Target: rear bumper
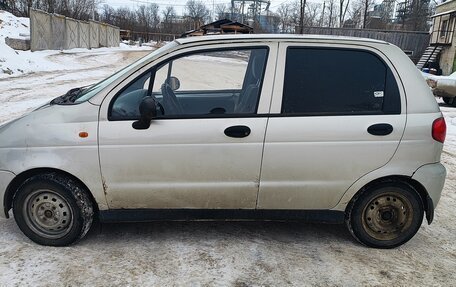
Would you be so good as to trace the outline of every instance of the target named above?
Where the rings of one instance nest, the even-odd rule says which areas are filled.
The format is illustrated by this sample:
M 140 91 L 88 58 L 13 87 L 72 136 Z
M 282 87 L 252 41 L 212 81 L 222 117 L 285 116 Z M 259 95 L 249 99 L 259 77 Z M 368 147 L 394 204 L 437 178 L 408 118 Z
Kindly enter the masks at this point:
M 422 184 L 426 190 L 430 198 L 432 199 L 433 207 L 434 208 L 436 207 L 440 199 L 444 184 L 445 183 L 446 171 L 445 167 L 440 163 L 436 163 L 432 164 L 429 164 L 422 166 L 413 174 L 412 178 Z
M 11 181 L 15 178 L 15 174 L 11 172 L 7 171 L 4 171 L 0 170 L 0 207 L 2 207 L 4 211 L 3 213 L 0 209 L 0 218 L 8 218 L 7 213 L 8 212 L 5 207 L 5 202 L 4 202 L 6 190 Z

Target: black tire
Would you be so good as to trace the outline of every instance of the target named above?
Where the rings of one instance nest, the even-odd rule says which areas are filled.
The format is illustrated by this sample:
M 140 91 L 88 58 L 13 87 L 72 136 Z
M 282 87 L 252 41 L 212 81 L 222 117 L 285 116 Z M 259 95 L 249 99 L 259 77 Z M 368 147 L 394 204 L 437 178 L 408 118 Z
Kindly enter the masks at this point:
M 363 244 L 370 247 L 387 249 L 394 248 L 403 244 L 410 240 L 417 232 L 422 224 L 424 213 L 424 207 L 421 198 L 415 189 L 407 183 L 396 181 L 390 181 L 377 184 L 363 191 L 353 199 L 347 208 L 346 217 L 346 225 L 353 237 Z
M 75 181 L 68 177 L 53 173 L 46 173 L 31 177 L 24 182 L 18 189 L 13 200 L 13 213 L 17 224 L 25 235 L 38 244 L 52 246 L 66 246 L 74 243 L 83 238 L 89 230 L 92 224 L 94 213 L 92 203 L 86 190 Z

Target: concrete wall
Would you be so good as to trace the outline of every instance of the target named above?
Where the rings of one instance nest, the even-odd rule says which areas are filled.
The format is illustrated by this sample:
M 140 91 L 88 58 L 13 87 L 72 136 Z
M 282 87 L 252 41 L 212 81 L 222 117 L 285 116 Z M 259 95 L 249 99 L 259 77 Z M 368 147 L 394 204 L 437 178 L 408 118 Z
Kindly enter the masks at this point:
M 31 51 L 54 49 L 54 50 L 78 48 L 93 48 L 119 46 L 120 40 L 120 31 L 118 27 L 112 26 L 107 24 L 94 21 L 85 22 L 65 17 L 60 15 L 50 14 L 38 10 L 30 9 L 31 33 Z
M 108 47 L 107 40 L 107 31 L 108 27 L 107 25 L 102 23 L 102 24 L 99 25 L 99 47 Z
M 80 21 L 79 24 L 79 47 L 84 48 L 91 48 L 90 45 L 90 24 L 87 22 Z
M 52 49 L 52 24 L 51 15 L 43 12 L 30 13 L 31 36 L 31 51 L 42 50 Z
M 97 22 L 93 21 L 89 21 L 90 31 L 89 40 L 90 38 L 90 48 L 98 48 L 99 46 L 99 25 Z
M 108 26 L 107 29 L 107 45 L 110 47 L 117 46 L 120 41 L 120 33 L 117 28 L 118 27 L 112 26 Z
M 52 45 L 52 49 L 59 50 L 64 49 L 65 45 L 65 17 L 63 16 L 58 15 L 54 15 L 51 17 L 52 25 L 52 32 L 51 37 Z
M 68 18 L 66 20 L 66 24 L 65 29 L 66 27 L 65 34 L 65 44 L 64 49 L 68 49 L 77 48 L 79 47 L 79 31 L 78 27 L 79 25 L 78 21 Z

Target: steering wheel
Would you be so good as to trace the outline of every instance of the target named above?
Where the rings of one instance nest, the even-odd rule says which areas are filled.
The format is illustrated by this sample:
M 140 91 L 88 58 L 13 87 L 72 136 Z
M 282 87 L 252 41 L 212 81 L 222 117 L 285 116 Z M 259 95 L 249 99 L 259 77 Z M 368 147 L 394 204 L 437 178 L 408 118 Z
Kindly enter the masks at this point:
M 167 115 L 178 115 L 183 114 L 183 108 L 176 96 L 170 85 L 165 82 L 161 87 L 161 89 L 163 97 L 163 105 Z

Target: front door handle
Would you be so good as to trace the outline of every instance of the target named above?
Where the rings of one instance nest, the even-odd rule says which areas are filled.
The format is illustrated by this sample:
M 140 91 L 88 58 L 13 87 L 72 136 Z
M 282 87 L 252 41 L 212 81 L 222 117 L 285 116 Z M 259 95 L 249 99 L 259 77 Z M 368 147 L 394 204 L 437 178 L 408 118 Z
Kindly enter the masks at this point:
M 369 126 L 367 130 L 370 134 L 378 136 L 383 136 L 391 134 L 393 131 L 393 126 L 389 124 L 385 123 L 378 123 L 380 124 L 376 124 Z
M 230 137 L 239 138 L 243 138 L 248 136 L 251 132 L 250 128 L 246 126 L 240 125 L 236 125 L 238 126 L 233 126 L 226 128 L 224 132 L 226 136 Z

